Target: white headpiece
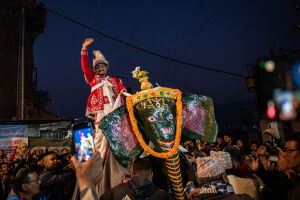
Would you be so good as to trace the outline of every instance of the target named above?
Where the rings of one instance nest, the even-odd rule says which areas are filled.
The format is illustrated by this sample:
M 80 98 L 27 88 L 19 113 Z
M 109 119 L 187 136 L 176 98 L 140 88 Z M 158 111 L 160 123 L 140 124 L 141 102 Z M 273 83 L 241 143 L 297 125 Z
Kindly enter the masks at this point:
M 96 64 L 102 63 L 107 65 L 109 64 L 107 60 L 105 58 L 103 54 L 98 50 L 97 51 L 93 51 L 93 53 L 95 57 L 93 60 L 93 66 L 98 65 Z

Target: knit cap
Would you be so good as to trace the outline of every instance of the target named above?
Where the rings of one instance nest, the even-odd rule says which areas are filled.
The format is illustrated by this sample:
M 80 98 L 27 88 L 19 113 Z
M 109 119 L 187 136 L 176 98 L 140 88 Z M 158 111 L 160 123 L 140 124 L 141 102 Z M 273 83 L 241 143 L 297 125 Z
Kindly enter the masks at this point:
M 223 174 L 224 172 L 225 174 L 225 170 L 223 166 L 217 158 L 209 156 L 210 157 L 200 157 L 196 159 L 197 167 L 197 174 L 198 178 L 213 178 Z
M 227 169 L 232 169 L 232 163 L 230 155 L 228 152 L 220 151 L 216 152 L 213 152 L 212 154 L 212 151 L 210 155 L 217 158 L 226 170 Z

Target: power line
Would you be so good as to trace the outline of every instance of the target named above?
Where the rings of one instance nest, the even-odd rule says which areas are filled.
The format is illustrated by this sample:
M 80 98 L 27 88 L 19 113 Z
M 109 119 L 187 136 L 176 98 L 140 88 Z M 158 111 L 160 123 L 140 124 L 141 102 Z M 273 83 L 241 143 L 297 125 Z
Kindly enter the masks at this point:
M 100 5 L 102 1 L 100 0 L 99 0 L 96 8 L 94 12 L 88 25 L 89 26 L 91 26 L 97 13 L 99 8 L 100 8 Z
M 163 55 L 157 53 L 143 48 L 138 46 L 136 46 L 109 35 L 99 31 L 86 25 L 79 22 L 71 18 L 57 12 L 51 9 L 45 7 L 46 10 L 56 15 L 74 23 L 79 25 L 96 33 L 110 39 L 118 42 L 125 45 L 139 50 L 152 55 L 156 56 L 175 62 L 186 65 L 205 70 L 210 71 L 221 73 L 234 76 L 239 77 L 245 78 L 246 76 L 242 74 L 231 72 L 226 71 L 208 67 L 202 66 L 196 64 L 190 63 L 176 59 Z
M 187 48 L 189 47 L 189 46 L 192 42 L 193 41 L 197 38 L 200 33 L 208 23 L 209 23 L 213 16 L 220 4 L 222 0 L 219 0 L 216 5 L 212 12 L 210 14 L 205 22 L 205 23 L 202 24 L 202 26 L 200 26 L 200 29 L 193 37 L 183 48 L 179 48 L 176 52 L 175 56 L 177 57 L 178 54 L 182 52 Z M 166 68 L 165 76 L 168 72 L 169 68 L 172 63 L 171 61 Z M 196 11 L 193 15 L 193 19 L 194 17 L 194 15 L 197 13 L 198 9 L 200 6 L 194 11 Z
M 129 13 L 130 14 L 129 12 L 125 12 L 125 14 L 122 18 L 122 20 L 119 26 L 120 27 L 122 27 L 124 23 L 128 17 Z M 131 1 L 127 3 L 127 7 L 124 8 L 126 9 L 122 8 L 125 10 L 129 10 L 127 9 L 130 8 L 132 6 L 133 0 L 129 0 Z M 114 44 L 110 46 L 112 46 L 110 52 L 114 52 L 114 51 L 116 44 L 117 43 L 112 43 Z M 117 62 L 115 69 L 116 67 L 116 73 L 118 70 L 118 64 Z M 114 71 L 114 68 L 113 69 Z
M 237 98 L 245 94 L 246 93 L 248 93 L 248 90 L 244 90 L 235 95 L 231 97 L 226 99 L 227 100 L 222 101 L 222 104 L 224 104 L 228 103 Z
M 152 0 L 149 0 L 147 5 L 142 13 L 143 13 L 143 17 L 139 17 L 139 22 L 138 22 L 136 27 L 131 32 L 133 33 L 129 35 L 132 37 L 134 37 L 135 33 L 136 34 L 139 27 L 141 23 L 143 18 L 146 14 L 147 12 L 148 14 L 148 9 L 149 9 L 152 2 Z M 124 48 L 122 54 L 120 58 L 122 58 L 124 56 L 126 48 Z M 116 66 L 117 69 L 119 64 L 119 59 L 118 62 Z
M 88 24 L 89 28 L 91 26 L 97 13 L 99 8 L 100 8 L 100 5 L 102 0 L 99 0 L 94 12 Z M 89 31 L 85 32 L 88 33 L 88 32 Z
M 188 91 L 198 94 L 200 94 L 200 92 L 196 89 L 188 86 L 182 83 L 182 81 L 177 80 L 173 78 L 171 79 L 166 78 L 159 74 L 151 72 L 153 74 L 158 77 L 159 77 L 163 80 L 168 80 L 166 81 L 171 82 L 177 85 L 183 86 L 186 89 L 188 89 Z M 73 39 L 77 41 L 81 42 L 81 39 L 76 37 L 73 35 L 59 29 L 53 26 L 49 25 L 48 26 L 48 27 L 56 31 Z M 134 66 L 137 66 L 128 61 L 113 55 L 109 53 L 106 53 L 109 55 L 130 66 L 136 67 Z M 159 69 L 159 67 L 152 63 L 150 63 L 151 65 L 152 66 L 158 69 Z M 92 45 L 91 45 L 90 46 L 94 48 L 96 47 Z M 135 55 L 142 56 L 138 54 L 137 54 Z
M 203 30 L 206 25 L 210 22 L 216 12 L 217 9 L 220 5 L 222 1 L 223 0 L 219 0 L 216 5 L 215 8 L 214 8 L 205 22 L 205 23 L 202 24 L 202 26 L 200 26 L 200 29 L 194 36 L 182 49 L 182 51 L 190 46 L 190 45 L 198 36 Z

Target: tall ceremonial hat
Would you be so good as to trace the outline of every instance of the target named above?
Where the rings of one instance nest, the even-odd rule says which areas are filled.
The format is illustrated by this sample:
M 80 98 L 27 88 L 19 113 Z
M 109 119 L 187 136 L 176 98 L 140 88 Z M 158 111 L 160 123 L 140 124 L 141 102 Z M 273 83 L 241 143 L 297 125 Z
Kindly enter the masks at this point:
M 93 53 L 95 57 L 93 60 L 93 64 L 94 68 L 97 64 L 101 64 L 101 63 L 106 65 L 110 64 L 109 63 L 105 58 L 103 54 L 98 50 L 94 51 L 93 52 Z

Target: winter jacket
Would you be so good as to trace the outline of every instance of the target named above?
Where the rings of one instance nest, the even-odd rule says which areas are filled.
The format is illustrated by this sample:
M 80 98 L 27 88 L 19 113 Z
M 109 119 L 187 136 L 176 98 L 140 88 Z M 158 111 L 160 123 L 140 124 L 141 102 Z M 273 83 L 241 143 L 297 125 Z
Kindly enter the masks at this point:
M 75 179 L 75 173 L 73 172 L 68 172 L 61 174 L 52 173 L 52 172 L 45 170 L 40 174 L 39 179 L 41 182 L 41 190 L 48 200 L 64 200 L 64 184 L 70 179 L 74 177 Z
M 131 200 L 143 200 L 147 199 L 152 200 L 169 200 L 170 198 L 167 192 L 157 188 L 151 181 L 146 178 L 140 176 L 136 176 L 126 183 L 123 183 L 117 186 L 105 193 L 100 197 L 100 200 L 118 200 L 122 199 Z

